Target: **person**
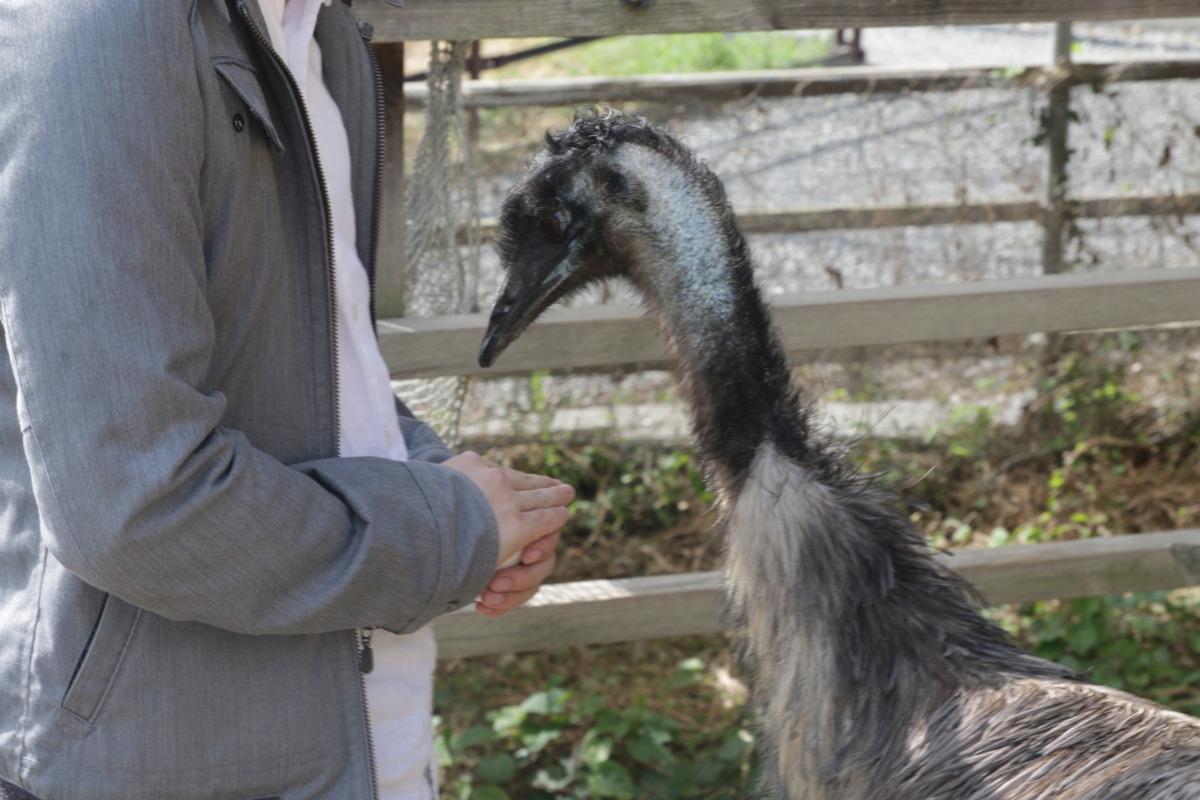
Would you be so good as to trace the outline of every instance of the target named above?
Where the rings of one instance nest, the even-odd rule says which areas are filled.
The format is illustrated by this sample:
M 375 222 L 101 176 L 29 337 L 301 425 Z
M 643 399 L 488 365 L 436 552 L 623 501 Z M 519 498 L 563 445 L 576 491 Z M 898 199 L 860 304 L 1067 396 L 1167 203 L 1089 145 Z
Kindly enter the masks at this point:
M 437 615 L 476 602 L 479 612 L 494 617 L 527 600 L 554 567 L 554 546 L 574 491 L 554 479 L 502 469 L 476 454 L 455 455 L 393 398 L 373 334 L 369 278 L 376 262 L 380 97 L 366 45 L 346 0 L 45 0 L 0 5 L 0 318 L 5 344 L 0 381 L 0 796 L 68 800 L 354 800 L 435 797 L 428 705 L 434 647 L 427 625 Z

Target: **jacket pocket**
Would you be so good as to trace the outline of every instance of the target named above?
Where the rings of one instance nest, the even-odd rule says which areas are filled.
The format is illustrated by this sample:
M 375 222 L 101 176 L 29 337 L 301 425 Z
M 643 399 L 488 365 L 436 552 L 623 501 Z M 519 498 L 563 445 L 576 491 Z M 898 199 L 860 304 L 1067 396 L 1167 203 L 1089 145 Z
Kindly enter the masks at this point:
M 63 709 L 90 723 L 94 722 L 100 711 L 124 659 L 142 613 L 141 609 L 111 595 L 106 595 L 96 626 L 80 660 L 75 673 L 61 703 Z
M 265 97 L 257 78 L 257 70 L 248 61 L 228 56 L 213 56 L 211 60 L 217 72 L 246 105 L 262 126 L 267 136 L 280 154 L 285 150 L 268 110 Z

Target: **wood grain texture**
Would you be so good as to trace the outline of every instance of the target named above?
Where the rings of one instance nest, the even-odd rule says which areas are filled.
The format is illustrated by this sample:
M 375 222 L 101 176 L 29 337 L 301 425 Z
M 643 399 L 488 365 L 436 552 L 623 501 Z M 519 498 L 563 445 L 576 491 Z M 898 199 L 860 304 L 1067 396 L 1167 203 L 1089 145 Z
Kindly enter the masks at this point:
M 955 24 L 980 24 L 1082 20 L 1092 21 L 1200 16 L 1195 0 L 938 0 L 737 0 L 659 0 L 649 8 L 637 8 L 617 0 L 407 0 L 403 9 L 376 2 L 361 2 L 355 6 L 356 15 L 374 26 L 376 41 L 566 36 L 727 31 L 814 29 Z
M 772 302 L 786 348 L 794 358 L 806 352 L 836 348 L 960 340 L 1007 335 L 1147 326 L 1200 319 L 1200 268 L 1056 275 L 1028 278 L 781 295 Z M 651 321 L 635 306 L 593 306 L 574 309 L 554 309 L 522 335 L 499 359 L 492 373 L 525 372 L 540 369 L 590 368 L 666 361 L 667 353 Z M 486 313 L 422 319 L 381 320 L 378 326 L 380 348 L 394 378 L 483 373 L 476 360 L 486 324 Z
M 720 572 L 708 572 L 638 578 L 588 581 L 545 586 L 530 602 L 498 619 L 485 618 L 470 608 L 437 618 L 433 623 L 441 658 L 446 658 L 557 647 L 714 632 L 718 630 Z
M 579 582 L 546 586 L 530 603 L 498 619 L 485 618 L 468 608 L 439 618 L 433 623 L 442 658 L 718 632 L 721 577 L 719 571 L 638 578 Z M 1055 543 L 966 550 L 938 558 L 978 588 L 989 605 L 1178 588 L 1200 584 L 1200 530 L 1187 530 Z
M 737 221 L 743 232 L 749 234 L 775 234 L 837 229 L 870 229 L 891 227 L 960 224 L 991 224 L 1003 222 L 1042 222 L 1043 207 L 1038 200 L 931 204 L 884 204 L 837 207 L 789 208 L 737 213 Z M 1200 194 L 1179 195 L 1114 196 L 1069 199 L 1067 208 L 1073 218 L 1164 215 L 1175 216 L 1200 213 Z M 480 228 L 483 241 L 494 241 L 497 225 L 495 218 L 483 218 Z
M 1200 61 L 1160 61 L 1123 64 L 1072 65 L 1071 72 L 1043 65 L 1029 65 L 1015 71 L 1008 64 L 965 68 L 915 70 L 910 68 L 862 66 L 776 70 L 662 74 L 627 77 L 589 77 L 524 80 L 481 79 L 463 84 L 463 100 L 465 107 L 490 108 L 517 106 L 575 106 L 637 101 L 674 103 L 683 99 L 712 102 L 727 102 L 753 97 L 796 97 L 851 93 L 871 94 L 918 91 L 927 92 L 956 91 L 969 89 L 1043 86 L 1066 80 L 1075 85 L 1100 85 L 1132 81 L 1200 78 Z M 404 85 L 405 100 L 411 109 L 423 108 L 427 100 L 427 87 L 419 82 Z

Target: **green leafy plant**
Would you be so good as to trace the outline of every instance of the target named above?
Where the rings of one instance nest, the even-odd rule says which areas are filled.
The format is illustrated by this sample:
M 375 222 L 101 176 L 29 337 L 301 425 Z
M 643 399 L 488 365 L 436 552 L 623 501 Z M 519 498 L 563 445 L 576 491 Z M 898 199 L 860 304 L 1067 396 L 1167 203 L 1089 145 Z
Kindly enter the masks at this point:
M 486 713 L 487 725 L 475 725 L 458 734 L 443 726 L 436 741 L 439 760 L 457 800 L 503 800 L 516 797 L 543 800 L 555 798 L 609 798 L 631 800 L 642 798 L 732 800 L 753 791 L 759 776 L 753 757 L 755 738 L 739 715 L 730 728 L 691 738 L 681 736 L 681 725 L 668 715 L 647 711 L 640 697 L 631 707 L 613 709 L 601 694 L 578 698 L 572 692 L 558 687 L 534 693 L 518 704 L 501 707 Z M 683 660 L 663 687 L 670 691 L 684 688 L 698 682 L 705 665 L 697 658 Z
M 564 532 L 569 537 L 596 539 L 611 529 L 626 537 L 669 528 L 688 517 L 701 513 L 711 504 L 713 497 L 706 487 L 697 458 L 690 450 L 680 447 L 660 447 L 603 440 L 588 443 L 560 442 L 547 438 L 541 442 L 490 453 L 498 462 L 528 472 L 551 475 L 574 486 L 577 493 L 570 522 Z
M 1200 714 L 1200 625 L 1197 618 L 1200 596 L 1195 589 L 1171 592 L 1132 593 L 1127 595 L 1034 603 L 999 611 L 996 616 L 1015 635 L 1019 643 L 1034 654 L 1083 673 L 1097 682 L 1148 697 L 1190 714 Z
M 1103 435 L 1130 436 L 1140 408 L 1140 397 L 1123 389 L 1124 367 L 1122 362 L 1070 351 L 1057 360 L 1053 373 L 1044 380 L 1042 387 L 1044 402 L 1042 423 L 1050 434 L 1048 448 L 1067 449 L 1083 438 Z M 1138 346 L 1136 336 L 1126 331 L 1117 341 L 1122 349 L 1133 352 Z

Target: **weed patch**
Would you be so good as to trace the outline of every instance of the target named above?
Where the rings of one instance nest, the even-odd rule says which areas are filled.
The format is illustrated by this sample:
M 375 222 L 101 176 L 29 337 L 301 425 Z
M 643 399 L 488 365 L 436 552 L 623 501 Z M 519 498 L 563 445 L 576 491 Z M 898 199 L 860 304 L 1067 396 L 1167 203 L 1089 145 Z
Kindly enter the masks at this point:
M 445 797 L 461 800 L 577 798 L 729 798 L 753 796 L 758 774 L 753 752 L 756 727 L 725 637 L 713 635 L 450 660 L 439 665 L 436 705 Z M 1014 428 L 996 428 L 986 407 L 962 405 L 949 422 L 920 441 L 866 440 L 850 448 L 855 460 L 893 488 L 936 547 L 979 547 L 1136 533 L 1200 525 L 1200 430 L 1192 413 L 1164 420 L 1147 411 L 1121 363 L 1103 348 L 1087 356 L 1065 357 L 1041 381 L 1037 398 Z M 546 434 L 539 442 L 491 450 L 488 457 L 520 469 L 557 475 L 580 490 L 573 518 L 564 533 L 558 581 L 718 569 L 722 550 L 711 534 L 710 501 L 698 463 L 688 447 L 604 441 L 561 442 Z M 1024 648 L 1111 686 L 1139 694 L 1186 713 L 1200 714 L 1200 591 L 1192 589 L 999 607 L 987 611 Z

